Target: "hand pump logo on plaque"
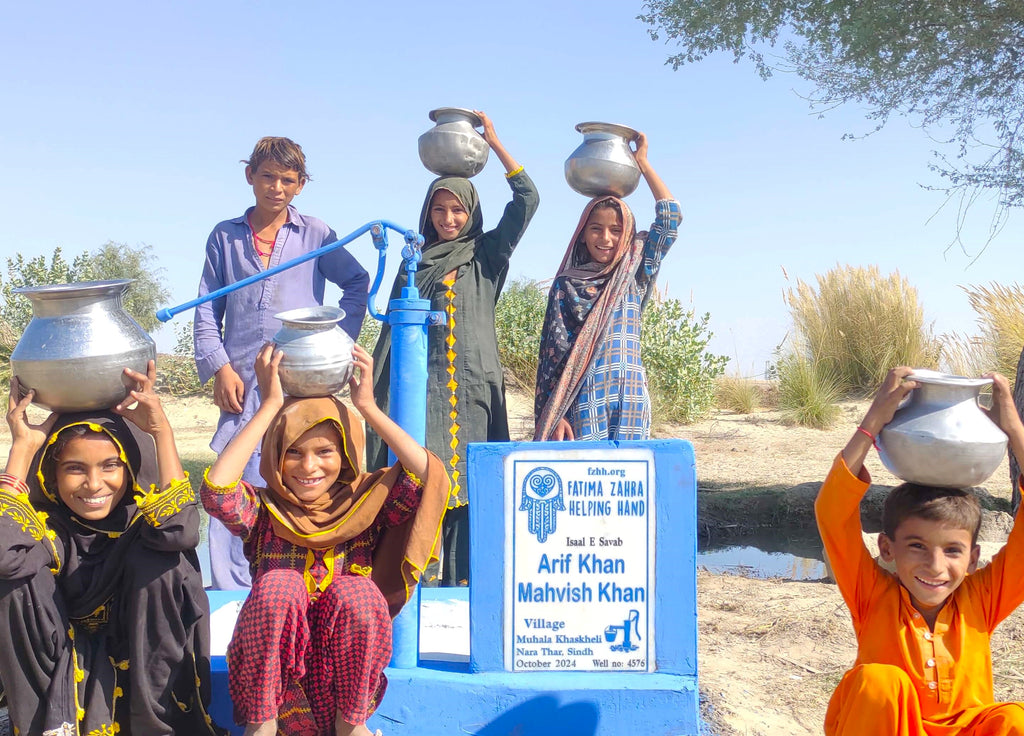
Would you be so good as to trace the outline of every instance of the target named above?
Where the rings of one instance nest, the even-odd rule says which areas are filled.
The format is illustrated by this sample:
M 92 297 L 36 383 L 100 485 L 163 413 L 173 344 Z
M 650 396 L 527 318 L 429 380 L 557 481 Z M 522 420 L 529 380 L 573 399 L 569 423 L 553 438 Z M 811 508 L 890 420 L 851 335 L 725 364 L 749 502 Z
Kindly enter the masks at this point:
M 506 457 L 506 484 L 505 667 L 512 671 L 654 671 L 653 621 L 655 525 L 654 456 L 648 449 L 610 450 L 522 450 Z

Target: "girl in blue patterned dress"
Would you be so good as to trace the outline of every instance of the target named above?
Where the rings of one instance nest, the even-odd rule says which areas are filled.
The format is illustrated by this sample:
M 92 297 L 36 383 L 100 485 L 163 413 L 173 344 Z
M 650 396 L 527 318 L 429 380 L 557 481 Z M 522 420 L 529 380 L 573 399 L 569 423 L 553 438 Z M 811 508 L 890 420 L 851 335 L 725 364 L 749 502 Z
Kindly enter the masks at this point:
M 663 257 L 674 243 L 681 218 L 680 205 L 647 160 L 647 138 L 639 132 L 635 140 L 635 159 L 655 199 L 655 220 L 649 232 L 636 233 L 634 217 L 624 201 L 614 197 L 600 197 L 591 201 L 584 210 L 550 290 L 540 348 L 535 403 L 535 440 L 637 440 L 649 438 L 651 419 L 650 401 L 640 347 L 641 317 Z

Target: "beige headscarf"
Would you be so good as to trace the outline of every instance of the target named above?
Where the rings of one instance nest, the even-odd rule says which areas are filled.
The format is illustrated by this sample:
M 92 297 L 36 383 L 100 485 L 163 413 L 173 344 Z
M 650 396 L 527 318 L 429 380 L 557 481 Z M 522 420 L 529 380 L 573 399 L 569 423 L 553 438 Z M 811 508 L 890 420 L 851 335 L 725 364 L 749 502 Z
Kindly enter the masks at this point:
M 342 544 L 360 535 L 374 523 L 390 492 L 404 470 L 400 464 L 369 473 L 359 471 L 365 443 L 362 422 L 354 421 L 346 406 L 333 397 L 287 399 L 264 436 L 260 471 L 268 486 L 261 491 L 261 499 L 269 512 L 275 534 L 299 546 L 310 548 L 324 548 Z M 428 563 L 437 557 L 441 524 L 449 491 L 449 482 L 441 461 L 429 452 L 428 470 L 418 506 L 406 521 L 385 530 L 375 545 L 372 577 L 384 594 L 394 615 L 408 599 L 409 594 Z M 319 498 L 311 502 L 302 502 L 283 482 L 282 466 L 286 451 L 308 430 L 324 421 L 335 426 L 341 440 L 342 467 L 337 481 Z

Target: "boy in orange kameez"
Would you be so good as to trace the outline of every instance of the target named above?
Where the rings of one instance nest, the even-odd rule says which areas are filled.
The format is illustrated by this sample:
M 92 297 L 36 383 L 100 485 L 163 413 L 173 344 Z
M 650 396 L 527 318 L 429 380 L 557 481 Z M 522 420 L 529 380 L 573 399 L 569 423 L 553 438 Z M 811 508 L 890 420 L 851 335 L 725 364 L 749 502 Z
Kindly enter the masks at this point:
M 902 484 L 887 498 L 879 544 L 881 559 L 895 564 L 895 576 L 877 565 L 862 543 L 859 504 L 871 481 L 863 463 L 875 437 L 892 418 L 900 402 L 917 384 L 908 378 L 910 367 L 891 369 L 860 426 L 837 459 L 815 502 L 819 529 L 837 584 L 850 610 L 858 643 L 858 656 L 853 668 L 845 674 L 830 702 L 825 721 L 825 734 L 841 736 L 1000 736 L 1024 733 L 1024 704 L 993 702 L 990 632 L 1024 600 L 1024 524 L 1015 525 L 1006 544 L 989 565 L 977 571 L 980 506 L 969 491 Z M 994 379 L 993 406 L 988 415 L 1008 436 L 1013 456 L 1024 461 L 1024 427 L 1015 409 L 1007 380 L 999 374 L 988 374 Z

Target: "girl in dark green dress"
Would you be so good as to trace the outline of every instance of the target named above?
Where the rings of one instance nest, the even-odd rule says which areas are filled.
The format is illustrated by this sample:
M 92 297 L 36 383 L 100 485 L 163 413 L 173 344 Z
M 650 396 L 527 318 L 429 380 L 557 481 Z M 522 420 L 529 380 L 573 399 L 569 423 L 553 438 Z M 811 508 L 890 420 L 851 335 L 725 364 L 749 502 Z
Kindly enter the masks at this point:
M 426 242 L 415 280 L 421 296 L 431 301 L 431 308 L 445 313 L 445 327 L 429 328 L 426 448 L 440 456 L 452 478 L 452 489 L 443 529 L 442 585 L 464 585 L 468 583 L 468 497 L 466 487 L 466 444 L 474 442 L 509 440 L 504 381 L 495 332 L 495 307 L 508 271 L 509 260 L 539 204 L 539 195 L 530 177 L 502 145 L 488 116 L 477 110 L 483 124 L 483 137 L 502 163 L 513 195 L 495 229 L 485 232 L 478 194 L 470 180 L 459 177 L 442 177 L 432 182 L 425 197 L 419 225 Z M 385 323 L 373 354 L 375 398 L 382 410 L 389 410 L 391 334 Z M 387 449 L 375 436 L 368 436 L 367 461 L 369 469 L 388 466 Z M 390 298 L 398 298 L 407 281 L 404 270 L 399 271 Z

